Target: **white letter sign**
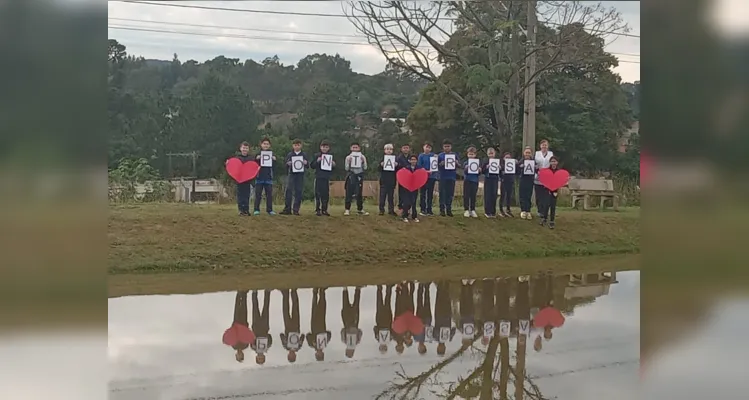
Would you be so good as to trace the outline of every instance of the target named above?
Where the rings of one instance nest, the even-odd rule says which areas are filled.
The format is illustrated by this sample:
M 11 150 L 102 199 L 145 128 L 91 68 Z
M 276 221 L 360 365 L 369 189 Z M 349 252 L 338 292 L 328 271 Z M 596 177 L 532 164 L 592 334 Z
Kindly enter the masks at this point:
M 530 321 L 528 320 L 519 320 L 519 334 L 522 335 L 528 336 L 530 332 Z
M 438 164 L 438 156 L 434 156 L 430 157 L 430 165 L 429 172 L 437 172 L 439 171 Z
M 378 336 L 378 340 L 380 344 L 387 344 L 390 340 L 390 330 L 388 329 L 381 329 L 379 332 Z
M 273 155 L 272 151 L 261 151 L 260 154 L 260 163 L 261 167 L 272 167 L 272 159 Z
M 493 159 L 489 159 L 488 165 L 489 173 L 492 174 L 498 175 L 500 172 L 500 165 L 501 161 L 500 159 L 492 158 Z
M 470 339 L 474 337 L 475 333 L 475 327 L 473 323 L 465 323 L 463 326 L 463 338 L 468 339 Z
M 455 170 L 457 162 L 456 161 L 456 155 L 454 154 L 445 154 L 444 159 L 444 169 L 447 170 Z
M 301 345 L 301 340 L 300 333 L 294 332 L 290 332 L 288 335 L 287 342 L 287 346 L 291 349 L 296 350 L 300 349 Z
M 305 171 L 304 170 L 304 165 L 303 161 L 304 157 L 302 156 L 292 156 L 291 159 L 292 168 L 292 172 L 296 173 Z
M 332 171 L 333 163 L 333 156 L 330 154 L 322 154 L 321 157 L 321 161 L 320 166 L 321 170 L 330 171 Z
M 505 165 L 504 172 L 505 174 L 509 174 L 511 175 L 516 173 L 516 160 L 514 159 L 504 159 Z
M 500 338 L 508 338 L 510 335 L 511 325 L 510 321 L 505 320 L 501 320 L 499 326 L 499 334 Z
M 445 343 L 449 342 L 451 334 L 451 328 L 449 327 L 441 327 L 439 333 L 439 342 L 441 343 Z
M 396 156 L 394 155 L 384 155 L 383 164 L 383 170 L 386 171 L 395 171 L 396 161 Z M 353 165 L 353 159 L 352 161 L 352 167 Z
M 266 337 L 257 337 L 256 340 L 256 349 L 257 353 L 262 354 L 264 354 L 268 347 L 268 338 Z
M 433 336 L 434 327 L 432 326 L 428 326 L 426 327 L 425 328 L 425 340 L 430 343 L 434 341 L 434 334 Z
M 483 332 L 483 336 L 489 338 L 494 336 L 495 331 L 495 327 L 494 322 L 490 321 L 488 321 L 484 323 Z
M 351 333 L 347 333 L 346 336 L 346 349 L 349 350 L 353 350 L 356 348 L 357 342 L 357 334 Z
M 324 349 L 327 345 L 327 333 L 323 332 L 316 335 L 316 348 L 320 350 Z
M 470 174 L 479 174 L 480 170 L 480 160 L 475 158 L 471 158 L 467 160 L 466 168 L 466 172 Z
M 525 175 L 534 175 L 535 173 L 535 160 L 524 160 L 523 173 Z
M 352 152 L 350 156 L 351 158 L 350 167 L 353 168 L 362 168 L 362 153 L 360 152 Z

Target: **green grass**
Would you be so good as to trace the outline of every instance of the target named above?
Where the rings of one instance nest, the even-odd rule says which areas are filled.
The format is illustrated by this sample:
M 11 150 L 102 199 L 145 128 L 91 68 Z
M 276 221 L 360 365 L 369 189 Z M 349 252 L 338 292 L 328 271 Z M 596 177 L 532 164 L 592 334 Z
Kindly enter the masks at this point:
M 108 269 L 111 275 L 191 272 L 316 270 L 322 272 L 344 268 L 348 270 L 365 270 L 375 265 L 398 265 L 409 264 L 409 268 L 440 262 L 469 262 L 509 259 L 638 253 L 640 246 L 639 208 L 626 208 L 619 212 L 577 211 L 566 209 L 558 209 L 557 230 L 540 227 L 537 220 L 527 221 L 516 219 L 466 219 L 460 214 L 452 218 L 439 217 L 421 218 L 421 223 L 405 223 L 392 217 L 376 215 L 374 207 L 367 208 L 373 215 L 343 217 L 343 207 L 333 205 L 330 218 L 316 217 L 308 204 L 303 205 L 302 216 L 278 216 L 238 217 L 234 205 L 195 205 L 167 203 L 110 206 L 108 229 L 109 246 Z

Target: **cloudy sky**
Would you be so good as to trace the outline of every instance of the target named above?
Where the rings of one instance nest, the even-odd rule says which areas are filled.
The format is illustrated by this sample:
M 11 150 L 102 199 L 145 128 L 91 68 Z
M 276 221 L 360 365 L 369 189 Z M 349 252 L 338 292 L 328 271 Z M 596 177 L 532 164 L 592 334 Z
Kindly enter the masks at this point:
M 176 52 L 181 60 L 195 59 L 201 62 L 222 55 L 233 58 L 261 60 L 277 54 L 284 64 L 295 64 L 306 55 L 316 53 L 339 54 L 349 60 L 354 71 L 370 74 L 381 72 L 385 65 L 385 60 L 378 50 L 366 44 L 366 40 L 345 17 L 271 14 L 238 11 L 172 7 L 164 5 L 138 4 L 110 0 L 108 4 L 109 24 L 109 37 L 117 40 L 127 46 L 128 53 L 154 59 L 171 59 Z M 609 35 L 605 49 L 620 58 L 620 64 L 615 70 L 626 81 L 640 80 L 640 7 L 638 1 L 603 1 L 604 5 L 618 10 L 629 27 L 629 36 Z M 204 7 L 261 10 L 300 13 L 335 14 L 343 15 L 342 3 L 338 1 L 208 1 L 196 2 L 170 2 L 170 4 Z

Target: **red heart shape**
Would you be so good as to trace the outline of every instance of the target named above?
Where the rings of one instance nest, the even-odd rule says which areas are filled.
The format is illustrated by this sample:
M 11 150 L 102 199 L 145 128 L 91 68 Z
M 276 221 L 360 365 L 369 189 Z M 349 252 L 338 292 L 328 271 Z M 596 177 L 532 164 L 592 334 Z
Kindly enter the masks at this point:
M 243 163 L 239 158 L 230 158 L 226 164 L 226 172 L 239 183 L 243 183 L 255 178 L 259 172 L 260 166 L 254 161 L 248 161 Z
M 551 191 L 555 191 L 566 185 L 568 182 L 570 177 L 569 172 L 563 169 L 558 169 L 555 173 L 549 168 L 545 168 L 540 170 L 539 171 L 539 180 L 541 184 Z
M 429 174 L 425 169 L 418 169 L 413 172 L 406 168 L 404 168 L 399 170 L 396 174 L 396 178 L 399 184 L 408 190 L 412 192 L 419 189 L 426 184 L 428 180 Z

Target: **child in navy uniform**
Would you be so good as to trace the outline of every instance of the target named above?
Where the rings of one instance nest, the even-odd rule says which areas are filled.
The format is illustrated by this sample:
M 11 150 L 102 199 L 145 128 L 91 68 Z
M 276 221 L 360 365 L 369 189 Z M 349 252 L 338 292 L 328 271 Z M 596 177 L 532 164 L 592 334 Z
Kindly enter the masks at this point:
M 265 192 L 266 200 L 266 212 L 270 215 L 275 215 L 272 204 L 273 190 L 273 166 L 268 167 L 261 167 L 256 178 L 254 210 L 253 215 L 260 215 L 260 208 L 263 192 Z M 262 139 L 260 143 L 261 151 L 271 151 L 271 141 L 268 137 Z M 255 158 L 259 164 L 261 155 L 258 153 Z M 276 159 L 275 154 L 272 158 L 274 162 Z
M 379 164 L 380 175 L 379 180 L 380 187 L 379 200 L 379 215 L 385 215 L 385 203 L 387 199 L 388 215 L 397 215 L 394 210 L 394 194 L 396 183 L 396 171 L 388 171 L 384 170 L 384 161 Z M 394 148 L 392 144 L 386 144 L 384 147 L 384 155 L 392 155 Z
M 403 197 L 402 208 L 402 217 L 404 222 L 409 222 L 408 217 L 410 212 L 413 222 L 419 222 L 417 211 L 417 202 L 418 190 L 410 191 L 406 188 L 402 188 Z M 418 160 L 418 155 L 410 155 L 408 159 L 409 164 L 406 168 L 412 172 L 422 168 L 417 166 Z
M 488 218 L 495 218 L 497 211 L 497 196 L 499 185 L 501 168 L 495 171 L 489 169 L 489 159 L 492 159 L 496 157 L 496 152 L 494 148 L 491 147 L 486 150 L 488 156 L 484 161 L 481 169 L 485 176 L 484 183 L 484 200 L 485 216 Z
M 344 216 L 350 215 L 351 204 L 354 197 L 356 197 L 357 207 L 357 214 L 365 216 L 370 214 L 363 210 L 363 191 L 364 173 L 368 167 L 366 156 L 361 153 L 361 145 L 357 142 L 353 142 L 350 147 L 351 153 L 345 158 L 344 169 L 348 172 L 346 178 L 344 185 L 345 191 L 345 207 Z
M 501 217 L 514 217 L 511 211 L 511 203 L 514 196 L 515 176 L 517 173 L 517 161 L 515 167 L 515 172 L 511 174 L 505 173 L 505 160 L 512 159 L 512 154 L 508 152 L 505 152 L 501 161 L 501 179 L 500 204 L 499 209 Z
M 532 203 L 532 196 L 534 188 L 534 181 L 536 169 L 535 161 L 533 157 L 533 151 L 530 147 L 526 147 L 523 152 L 523 160 L 521 160 L 518 166 L 519 172 L 519 199 L 521 210 L 520 219 L 532 219 L 531 207 Z M 526 166 L 526 160 L 533 161 Z
M 542 213 L 540 225 L 544 226 L 547 222 L 550 229 L 555 229 L 555 219 L 558 190 L 552 191 L 544 187 L 545 191 L 542 203 Z M 552 156 L 549 160 L 549 168 L 554 174 L 559 170 L 558 165 L 559 161 L 556 156 Z
M 249 206 L 251 187 L 251 181 L 241 183 L 237 183 L 237 204 L 240 217 L 241 216 L 250 216 Z M 239 150 L 239 154 L 234 157 L 238 159 L 243 163 L 254 160 L 249 154 L 250 147 L 249 143 L 245 141 L 240 144 Z
M 409 166 L 410 145 L 405 144 L 401 146 L 401 152 L 396 158 L 396 172 L 401 169 Z M 403 198 L 408 196 L 408 191 L 404 188 L 398 184 L 398 207 L 399 211 L 404 211 Z
M 458 154 L 452 151 L 452 142 L 446 139 L 443 142 L 443 152 L 438 155 L 439 183 L 439 194 L 440 216 L 445 216 L 452 217 L 452 203 L 454 195 L 456 178 L 457 176 L 456 169 L 461 166 Z M 455 169 L 445 169 L 445 155 L 449 155 L 455 155 Z
M 288 215 L 292 213 L 292 209 L 294 215 L 299 215 L 299 211 L 301 205 L 304 182 L 304 170 L 309 168 L 308 157 L 302 150 L 302 141 L 298 139 L 295 139 L 292 144 L 293 150 L 287 154 L 285 161 L 287 166 L 288 178 L 285 194 L 285 206 L 281 214 Z M 295 156 L 302 156 L 304 168 L 301 172 L 293 172 L 292 159 Z M 292 199 L 293 201 L 293 209 L 292 206 Z
M 434 172 L 430 172 L 428 181 L 420 190 L 420 214 L 423 216 L 433 216 L 433 201 L 434 187 L 439 178 L 439 171 Z M 418 156 L 418 166 L 428 171 L 431 171 L 430 159 L 435 155 L 432 151 L 432 147 L 430 143 L 424 143 L 423 148 L 423 153 Z
M 470 217 L 477 218 L 478 216 L 475 209 L 476 205 L 480 170 L 479 173 L 469 173 L 467 168 L 469 164 L 467 161 L 464 167 L 463 200 L 464 204 L 464 217 Z M 467 150 L 467 159 L 476 159 L 476 147 L 469 147 Z
M 315 154 L 310 166 L 311 168 L 315 170 L 315 179 L 314 183 L 315 195 L 315 212 L 317 216 L 331 216 L 328 212 L 329 197 L 330 179 L 332 171 L 325 170 L 321 168 L 322 160 L 322 156 L 329 154 L 330 145 L 327 141 L 323 140 L 320 145 L 320 153 Z M 335 167 L 335 161 L 332 161 L 332 166 Z

